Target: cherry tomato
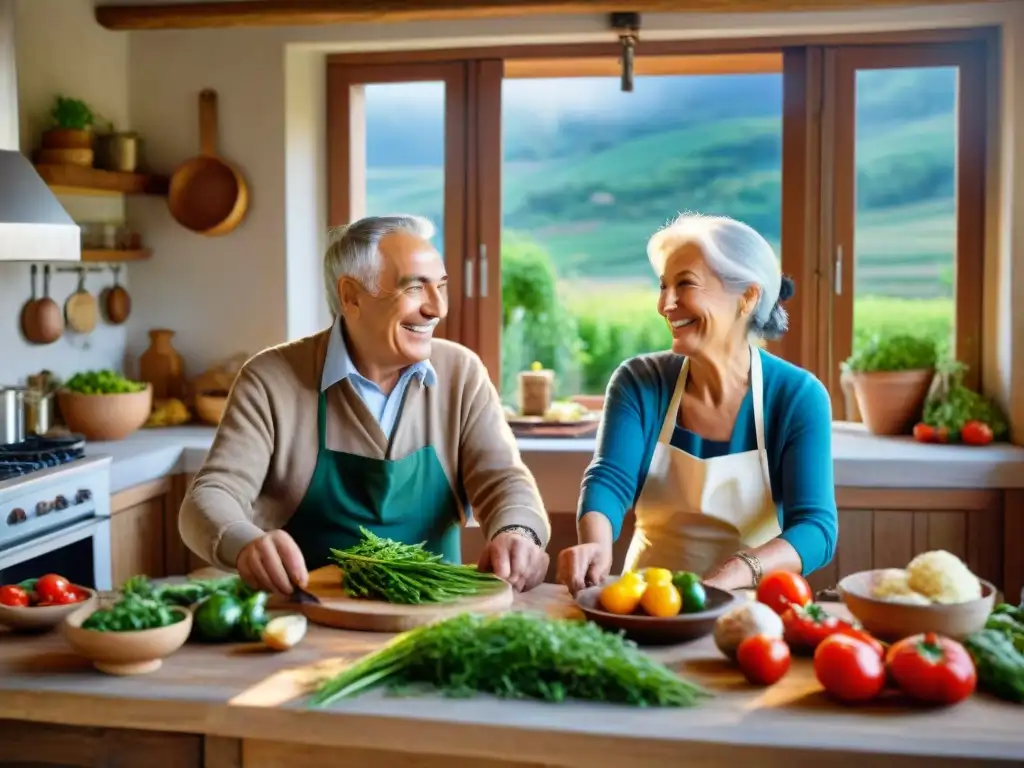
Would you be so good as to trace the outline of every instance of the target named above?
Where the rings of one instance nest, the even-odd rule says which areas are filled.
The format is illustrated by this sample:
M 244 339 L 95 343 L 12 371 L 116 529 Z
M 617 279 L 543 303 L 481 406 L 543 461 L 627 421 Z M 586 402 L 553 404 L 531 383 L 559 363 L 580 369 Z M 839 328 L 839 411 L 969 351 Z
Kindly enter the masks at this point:
M 866 702 L 874 698 L 882 691 L 886 681 L 886 669 L 882 658 L 870 644 L 858 638 L 843 634 L 833 634 L 823 640 L 816 649 L 813 664 L 816 677 L 828 695 L 844 703 Z
M 798 574 L 782 571 L 777 571 L 766 574 L 762 579 L 757 589 L 757 600 L 767 605 L 780 615 L 792 605 L 804 606 L 811 602 L 813 595 L 810 587 L 806 580 Z
M 0 605 L 15 607 L 28 607 L 30 604 L 30 599 L 28 593 L 23 589 L 16 585 L 5 585 L 0 588 Z
M 964 443 L 972 445 L 986 445 L 992 442 L 993 438 L 993 433 L 991 428 L 986 424 L 979 421 L 973 420 L 967 422 L 961 431 L 961 438 Z
M 682 601 L 680 593 L 674 585 L 670 582 L 649 584 L 641 597 L 640 606 L 647 615 L 661 618 L 665 618 L 678 615 L 681 609 Z
M 65 595 L 68 603 L 79 602 L 83 601 L 89 597 L 89 593 L 83 589 L 75 585 L 71 585 Z
M 928 443 L 936 441 L 937 436 L 936 429 L 932 426 L 922 422 L 915 425 L 913 429 L 913 437 L 919 442 Z
M 40 605 L 55 604 L 59 604 L 64 594 L 69 590 L 70 584 L 65 578 L 56 574 L 48 574 L 39 578 L 35 586 L 35 591 L 38 596 Z
M 750 683 L 758 685 L 772 685 L 783 677 L 790 667 L 791 657 L 789 646 L 780 638 L 763 635 L 754 635 L 744 639 L 737 648 L 737 661 L 742 672 Z
M 955 704 L 971 695 L 976 688 L 977 674 L 972 658 L 959 642 L 931 633 L 904 638 L 889 648 L 886 660 L 891 677 L 900 690 L 912 698 L 924 702 L 947 705 Z
M 623 577 L 603 588 L 599 596 L 599 602 L 604 609 L 611 613 L 622 615 L 632 614 L 637 608 L 647 588 L 646 583 L 640 578 L 626 573 Z

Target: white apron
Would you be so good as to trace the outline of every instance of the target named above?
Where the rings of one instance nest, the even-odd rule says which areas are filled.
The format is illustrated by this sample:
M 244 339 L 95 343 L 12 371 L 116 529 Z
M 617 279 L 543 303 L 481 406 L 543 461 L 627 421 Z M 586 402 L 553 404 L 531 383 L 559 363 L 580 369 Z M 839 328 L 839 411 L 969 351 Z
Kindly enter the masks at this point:
M 689 371 L 688 357 L 683 363 L 635 511 L 636 519 L 635 532 L 626 556 L 624 570 L 661 567 L 705 575 L 740 549 L 758 547 L 781 534 L 776 507 L 771 496 L 764 432 L 762 367 L 760 352 L 751 345 L 750 375 L 757 448 L 747 452 L 702 460 L 670 445 Z

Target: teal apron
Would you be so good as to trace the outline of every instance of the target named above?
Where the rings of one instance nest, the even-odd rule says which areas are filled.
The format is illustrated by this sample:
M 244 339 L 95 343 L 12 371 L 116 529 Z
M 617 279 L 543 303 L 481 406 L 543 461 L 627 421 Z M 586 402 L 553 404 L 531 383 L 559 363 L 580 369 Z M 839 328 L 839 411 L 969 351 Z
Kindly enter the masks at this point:
M 392 438 L 383 460 L 327 449 L 326 444 L 327 401 L 326 392 L 320 392 L 318 406 L 318 453 L 314 472 L 304 497 L 284 529 L 297 543 L 310 570 L 329 564 L 330 550 L 350 547 L 362 539 L 361 526 L 380 536 L 410 544 L 425 542 L 425 549 L 441 555 L 447 563 L 461 563 L 461 519 L 457 499 L 434 448 L 426 446 L 403 458 L 391 461 Z

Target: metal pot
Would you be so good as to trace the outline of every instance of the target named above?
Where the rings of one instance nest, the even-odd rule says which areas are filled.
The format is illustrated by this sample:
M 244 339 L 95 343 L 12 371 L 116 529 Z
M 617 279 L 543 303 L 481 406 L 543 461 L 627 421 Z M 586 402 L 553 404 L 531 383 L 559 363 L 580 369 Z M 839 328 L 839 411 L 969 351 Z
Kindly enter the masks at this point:
M 0 444 L 8 444 L 21 442 L 25 438 L 24 404 L 25 389 L 17 387 L 0 388 Z

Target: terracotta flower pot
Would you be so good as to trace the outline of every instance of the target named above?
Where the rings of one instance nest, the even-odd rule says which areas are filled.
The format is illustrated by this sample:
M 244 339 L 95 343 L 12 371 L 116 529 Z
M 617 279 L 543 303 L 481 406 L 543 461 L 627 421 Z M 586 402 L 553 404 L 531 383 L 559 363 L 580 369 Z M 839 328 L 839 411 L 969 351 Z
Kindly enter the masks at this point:
M 934 369 L 887 372 L 855 372 L 852 378 L 855 396 L 860 414 L 869 431 L 878 435 L 900 435 L 910 433 L 915 422 L 919 420 L 925 400 L 934 376 Z

